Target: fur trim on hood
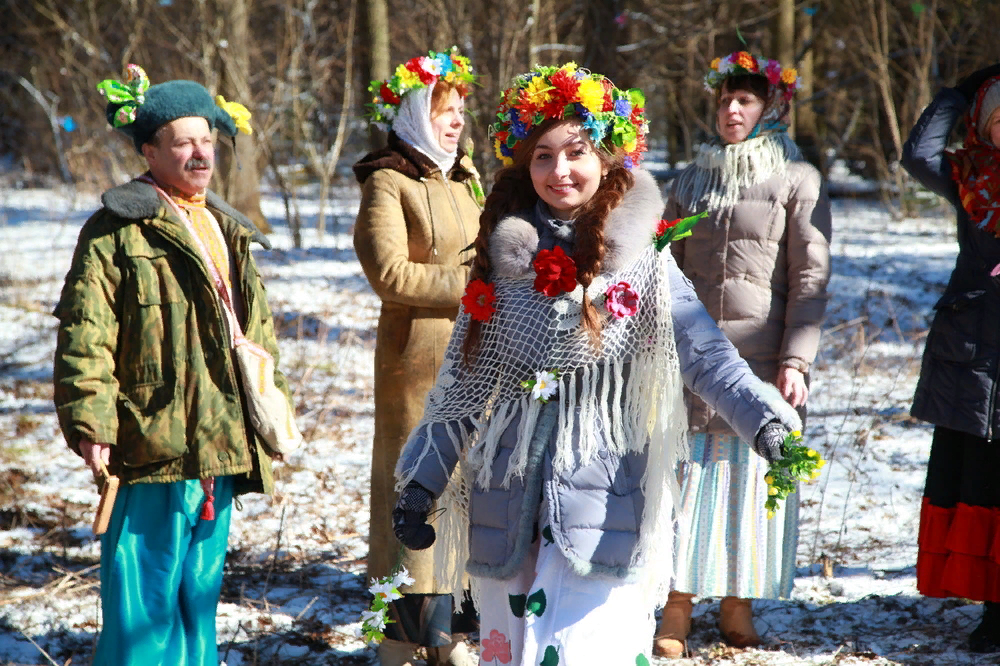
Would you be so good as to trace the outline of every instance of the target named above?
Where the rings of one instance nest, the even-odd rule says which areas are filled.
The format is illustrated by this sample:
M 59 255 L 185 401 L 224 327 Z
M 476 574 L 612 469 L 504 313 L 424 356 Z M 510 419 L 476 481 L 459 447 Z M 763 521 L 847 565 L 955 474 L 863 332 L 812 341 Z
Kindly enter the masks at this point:
M 648 171 L 636 169 L 633 173 L 635 180 L 634 186 L 627 191 L 622 201 L 610 214 L 605 223 L 605 239 L 607 248 L 602 266 L 602 273 L 614 272 L 624 267 L 646 248 L 651 242 L 665 205 L 658 184 Z M 498 222 L 490 238 L 489 251 L 491 265 L 496 274 L 505 277 L 522 277 L 533 273 L 532 262 L 538 250 L 539 236 L 531 219 L 534 212 L 530 209 L 507 216 Z
M 371 174 L 380 169 L 387 168 L 395 170 L 408 177 L 418 181 L 440 170 L 431 159 L 390 131 L 388 135 L 387 147 L 367 154 L 354 164 L 353 169 L 359 184 L 363 184 Z M 460 162 L 465 154 L 459 147 L 457 160 L 448 177 L 455 181 L 463 182 L 473 175 Z

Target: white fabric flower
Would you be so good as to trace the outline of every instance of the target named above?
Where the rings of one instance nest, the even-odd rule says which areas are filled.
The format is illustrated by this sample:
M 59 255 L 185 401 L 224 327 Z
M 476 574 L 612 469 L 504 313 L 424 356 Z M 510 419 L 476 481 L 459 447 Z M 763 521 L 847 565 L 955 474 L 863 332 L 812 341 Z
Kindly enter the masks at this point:
M 414 578 L 410 577 L 406 568 L 402 567 L 393 577 L 392 582 L 393 587 L 398 588 L 405 585 L 411 585 L 415 582 Z
M 381 609 L 377 611 L 362 611 L 362 622 L 371 628 L 381 631 L 385 629 L 385 619 L 384 611 Z
M 374 582 L 373 585 L 369 587 L 369 592 L 376 597 L 383 596 L 386 602 L 390 602 L 402 598 L 402 595 L 400 594 L 391 580 L 388 580 L 383 582 Z
M 725 75 L 731 72 L 734 66 L 729 56 L 727 56 L 720 61 L 718 70 L 720 74 Z
M 419 63 L 422 70 L 430 74 L 437 76 L 441 74 L 441 65 L 436 59 L 432 59 L 426 56 L 420 57 Z
M 537 371 L 535 383 L 532 388 L 532 399 L 541 400 L 547 401 L 555 394 L 558 388 L 557 376 L 554 373 L 546 371 Z

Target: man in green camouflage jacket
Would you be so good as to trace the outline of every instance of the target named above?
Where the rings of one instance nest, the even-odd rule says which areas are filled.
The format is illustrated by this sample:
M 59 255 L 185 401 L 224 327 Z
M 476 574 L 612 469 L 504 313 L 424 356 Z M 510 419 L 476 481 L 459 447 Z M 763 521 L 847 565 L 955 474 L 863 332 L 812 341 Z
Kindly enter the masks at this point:
M 217 664 L 215 613 L 220 591 L 233 496 L 248 492 L 272 492 L 271 458 L 250 423 L 218 284 L 224 281 L 245 336 L 279 357 L 264 287 L 249 249 L 252 240 L 269 245 L 244 216 L 206 189 L 214 167 L 213 127 L 233 137 L 238 129 L 232 114 L 215 103 L 202 85 L 189 81 L 171 81 L 150 87 L 142 69 L 131 65 L 126 82 L 106 81 L 108 121 L 130 137 L 151 168 L 147 175 L 103 193 L 103 207 L 84 224 L 55 314 L 60 321 L 54 368 L 55 402 L 66 442 L 97 474 L 104 463 L 122 482 L 107 532 L 102 536 L 101 581 L 103 628 L 93 662 L 100 665 L 151 664 Z M 288 396 L 286 379 L 275 370 L 275 384 Z M 238 120 L 245 122 L 245 109 L 227 104 Z

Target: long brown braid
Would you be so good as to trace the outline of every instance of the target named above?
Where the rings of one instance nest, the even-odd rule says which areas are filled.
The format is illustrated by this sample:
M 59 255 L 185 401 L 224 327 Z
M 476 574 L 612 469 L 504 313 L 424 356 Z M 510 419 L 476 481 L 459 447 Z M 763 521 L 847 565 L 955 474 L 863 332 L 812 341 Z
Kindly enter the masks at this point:
M 602 325 L 597 310 L 586 293 L 586 289 L 600 272 L 605 254 L 604 223 L 612 210 L 620 204 L 625 194 L 634 184 L 634 176 L 623 165 L 622 157 L 613 152 L 615 147 L 608 140 L 604 145 L 609 150 L 594 149 L 607 172 L 593 197 L 585 204 L 575 222 L 575 246 L 573 257 L 577 267 L 577 280 L 584 288 L 581 322 L 594 346 L 599 345 Z M 550 119 L 541 124 L 518 146 L 513 165 L 503 168 L 497 172 L 492 190 L 486 200 L 480 218 L 480 228 L 475 243 L 476 254 L 470 274 L 470 281 L 478 279 L 488 282 L 491 268 L 488 251 L 490 237 L 498 221 L 511 213 L 532 208 L 539 198 L 532 184 L 529 168 L 535 145 L 552 127 L 565 121 Z M 469 364 L 479 345 L 482 323 L 470 318 L 462 349 L 464 363 Z
M 532 186 L 527 166 L 515 164 L 501 169 L 495 175 L 493 187 L 485 202 L 480 218 L 480 226 L 475 243 L 476 252 L 470 272 L 470 281 L 477 279 L 488 282 L 491 269 L 488 249 L 490 237 L 498 221 L 511 213 L 533 207 L 538 198 Z M 482 322 L 470 318 L 465 338 L 462 347 L 463 361 L 468 364 L 480 341 Z
M 574 224 L 575 234 L 575 246 L 573 258 L 577 268 L 577 280 L 584 288 L 581 317 L 581 322 L 595 347 L 599 347 L 602 327 L 602 320 L 587 291 L 594 277 L 600 274 L 607 247 L 605 242 L 604 225 L 611 211 L 620 204 L 625 194 L 634 184 L 634 178 L 630 171 L 624 167 L 620 161 L 612 161 L 608 155 L 609 169 L 597 191 L 586 205 L 583 214 L 578 216 Z M 599 151 L 603 162 L 605 153 Z

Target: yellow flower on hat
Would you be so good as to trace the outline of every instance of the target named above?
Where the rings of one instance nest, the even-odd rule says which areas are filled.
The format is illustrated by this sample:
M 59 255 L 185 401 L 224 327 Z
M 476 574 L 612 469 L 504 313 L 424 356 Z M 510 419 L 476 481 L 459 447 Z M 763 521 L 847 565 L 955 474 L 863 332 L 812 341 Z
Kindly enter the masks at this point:
M 245 106 L 237 102 L 227 102 L 222 95 L 217 95 L 216 100 L 217 105 L 228 113 L 232 118 L 238 130 L 246 134 L 252 134 L 253 130 L 250 124 L 251 114 Z
M 603 111 L 605 91 L 601 83 L 590 78 L 586 78 L 580 82 L 578 93 L 579 99 L 586 109 L 592 113 L 597 113 Z
M 793 68 L 784 69 L 781 75 L 781 81 L 787 85 L 792 85 L 796 83 L 797 77 L 797 70 Z
M 536 77 L 522 90 L 521 94 L 526 101 L 536 106 L 542 106 L 549 101 L 553 87 L 545 82 L 544 77 Z
M 717 57 L 711 61 L 710 65 L 711 69 L 718 71 L 721 60 L 721 57 Z
M 401 87 L 405 89 L 419 85 L 421 82 L 418 74 L 407 68 L 404 63 L 397 66 L 393 76 L 399 77 Z

